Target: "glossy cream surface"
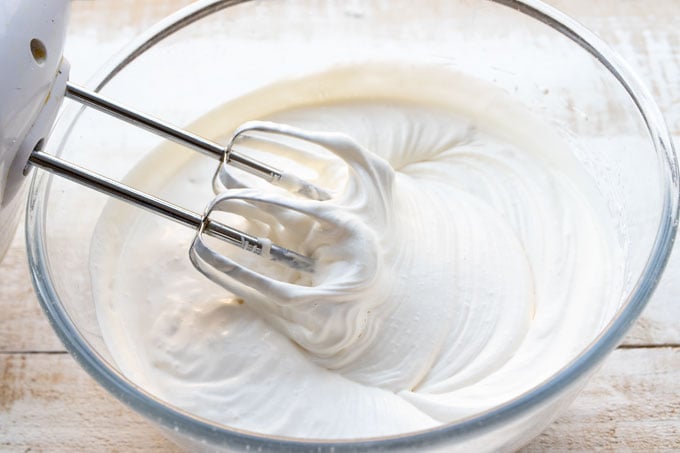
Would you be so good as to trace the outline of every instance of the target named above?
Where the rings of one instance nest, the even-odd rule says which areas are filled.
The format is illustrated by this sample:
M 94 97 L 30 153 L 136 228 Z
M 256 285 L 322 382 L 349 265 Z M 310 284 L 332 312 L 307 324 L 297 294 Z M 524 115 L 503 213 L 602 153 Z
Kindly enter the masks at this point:
M 213 243 L 232 265 L 213 283 L 194 269 L 187 255 L 194 231 L 113 201 L 105 208 L 92 244 L 91 271 L 99 321 L 109 349 L 124 374 L 151 393 L 190 413 L 228 426 L 255 432 L 303 438 L 359 438 L 403 433 L 437 426 L 479 413 L 515 398 L 554 374 L 594 339 L 620 304 L 623 271 L 621 253 L 605 202 L 565 141 L 550 126 L 526 112 L 519 101 L 481 81 L 439 68 L 376 64 L 341 68 L 269 86 L 219 107 L 190 126 L 191 131 L 226 142 L 236 127 L 251 119 L 267 120 L 299 127 L 310 142 L 286 139 L 273 144 L 249 139 L 240 144 L 243 152 L 284 169 L 330 191 L 331 200 L 307 200 L 233 169 L 222 175 L 220 189 L 250 201 L 228 200 L 219 220 L 315 258 L 316 270 L 312 275 L 284 268 L 231 246 Z M 156 149 L 128 175 L 127 182 L 199 211 L 212 199 L 211 178 L 217 163 L 172 144 Z

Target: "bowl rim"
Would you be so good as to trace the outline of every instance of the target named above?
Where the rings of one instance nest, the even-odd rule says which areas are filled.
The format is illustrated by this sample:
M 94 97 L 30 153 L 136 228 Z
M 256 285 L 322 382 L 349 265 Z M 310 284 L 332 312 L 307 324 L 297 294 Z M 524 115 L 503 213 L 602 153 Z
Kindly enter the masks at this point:
M 679 190 L 678 165 L 670 134 L 660 111 L 649 92 L 630 68 L 608 45 L 578 22 L 539 0 L 485 0 L 509 7 L 545 24 L 573 41 L 599 61 L 625 89 L 641 115 L 659 160 L 660 171 L 665 180 L 660 224 L 646 264 L 632 291 L 605 329 L 573 360 L 539 385 L 507 402 L 471 417 L 431 429 L 391 436 L 353 440 L 326 440 L 283 438 L 230 428 L 197 417 L 161 401 L 134 384 L 110 366 L 81 336 L 60 302 L 57 291 L 52 285 L 44 233 L 46 205 L 49 197 L 50 174 L 35 171 L 31 183 L 26 220 L 26 245 L 33 284 L 40 303 L 53 328 L 70 353 L 85 370 L 110 393 L 135 411 L 171 430 L 219 445 L 242 448 L 258 447 L 264 450 L 292 450 L 326 448 L 336 451 L 384 449 L 399 449 L 438 445 L 455 436 L 461 440 L 513 418 L 556 396 L 563 389 L 575 385 L 584 377 L 617 345 L 644 308 L 657 285 L 671 252 L 678 221 L 678 198 Z M 126 47 L 94 76 L 87 85 L 98 91 L 130 63 L 157 43 L 188 25 L 217 11 L 251 0 L 201 0 L 178 11 L 153 26 Z M 59 121 L 64 127 L 54 135 L 61 141 L 66 138 L 84 107 L 66 109 Z

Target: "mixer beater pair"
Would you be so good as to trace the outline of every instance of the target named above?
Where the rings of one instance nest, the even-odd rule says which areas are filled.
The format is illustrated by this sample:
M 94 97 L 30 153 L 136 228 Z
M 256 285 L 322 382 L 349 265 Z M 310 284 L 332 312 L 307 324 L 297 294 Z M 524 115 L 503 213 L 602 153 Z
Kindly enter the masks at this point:
M 240 140 L 246 137 L 252 140 L 256 138 L 253 133 L 293 136 L 297 139 L 304 140 L 300 134 L 295 134 L 295 128 L 277 123 L 261 121 L 251 121 L 238 128 L 225 147 L 160 120 L 123 106 L 94 92 L 67 82 L 65 93 L 66 97 L 140 127 L 220 161 L 215 177 L 219 178 L 225 165 L 233 166 L 261 178 L 274 185 L 282 187 L 297 195 L 320 201 L 328 200 L 330 196 L 328 192 L 291 174 L 244 155 L 234 148 Z M 314 272 L 314 263 L 312 259 L 261 238 L 243 232 L 210 218 L 215 204 L 204 214 L 199 214 L 138 190 L 35 148 L 27 160 L 30 164 L 140 207 L 197 230 L 198 234 L 207 234 L 250 252 L 261 255 L 294 269 L 306 272 Z

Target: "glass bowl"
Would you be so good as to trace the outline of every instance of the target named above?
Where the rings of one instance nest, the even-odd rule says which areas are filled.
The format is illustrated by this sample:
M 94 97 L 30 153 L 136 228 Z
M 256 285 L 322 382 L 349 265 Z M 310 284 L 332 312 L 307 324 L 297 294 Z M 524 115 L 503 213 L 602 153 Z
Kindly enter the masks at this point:
M 511 401 L 469 418 L 434 429 L 389 437 L 335 441 L 300 440 L 268 436 L 232 429 L 203 420 L 154 397 L 121 374 L 105 344 L 96 317 L 89 275 L 89 248 L 93 231 L 107 197 L 37 171 L 31 185 L 27 216 L 27 245 L 34 284 L 45 313 L 73 357 L 110 393 L 153 422 L 180 444 L 193 449 L 279 451 L 288 450 L 343 451 L 420 448 L 472 451 L 518 448 L 540 432 L 575 395 L 640 314 L 658 281 L 671 251 L 678 215 L 678 169 L 669 134 L 656 105 L 626 64 L 592 33 L 558 11 L 535 0 L 430 0 L 426 7 L 410 0 L 376 1 L 327 1 L 289 0 L 279 2 L 212 0 L 199 2 L 180 11 L 148 30 L 97 74 L 88 85 L 117 100 L 176 124 L 185 124 L 229 100 L 277 80 L 347 63 L 392 59 L 445 66 L 493 84 L 517 98 L 535 114 L 547 121 L 573 148 L 575 154 L 595 180 L 610 209 L 625 256 L 625 283 L 620 309 L 588 347 L 547 380 Z M 162 139 L 78 105 L 67 105 L 46 149 L 115 179 L 120 179 Z

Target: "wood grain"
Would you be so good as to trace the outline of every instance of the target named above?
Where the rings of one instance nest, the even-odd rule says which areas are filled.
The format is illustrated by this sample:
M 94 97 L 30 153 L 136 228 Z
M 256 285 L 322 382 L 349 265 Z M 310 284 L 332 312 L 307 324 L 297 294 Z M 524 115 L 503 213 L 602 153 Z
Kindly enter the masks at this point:
M 57 354 L 0 354 L 1 371 L 0 378 L 0 451 L 172 451 L 177 449 L 141 417 L 121 404 L 93 381 L 74 361 L 67 353 Z
M 522 451 L 529 452 L 560 450 L 592 451 L 601 449 L 612 450 L 643 451 L 680 449 L 680 397 L 677 389 L 680 378 L 680 348 L 659 348 L 649 349 L 639 348 L 635 349 L 620 349 L 614 352 L 602 368 L 562 416 Z
M 0 451 L 179 451 L 160 435 L 152 425 L 117 401 L 91 379 L 64 350 L 41 312 L 31 287 L 23 244 L 23 235 L 19 233 L 0 269 L 0 440 Z M 645 312 L 628 336 L 622 348 L 614 352 L 578 398 L 550 427 L 522 451 L 528 452 L 573 450 L 680 451 L 680 256 L 680 251 L 676 250 L 656 293 Z M 574 16 L 601 36 L 629 61 L 652 92 L 660 106 L 676 139 L 680 136 L 680 29 L 677 25 L 680 0 L 600 0 L 550 0 L 551 4 Z M 71 31 L 92 40 L 90 47 L 66 48 L 73 65 L 72 79 L 83 80 L 132 37 L 165 15 L 186 4 L 189 0 L 169 0 L 146 2 L 131 0 L 75 0 L 73 6 Z
M 23 451 L 30 448 L 34 451 L 52 450 L 69 451 L 113 450 L 128 451 L 177 451 L 176 447 L 156 432 L 153 426 L 125 407 L 95 383 L 74 361 L 68 354 L 0 354 L 0 450 Z M 582 452 L 598 449 L 647 451 L 680 449 L 680 401 L 677 384 L 680 380 L 680 350 L 676 348 L 620 349 L 615 352 L 576 400 L 555 423 L 522 451 L 529 452 L 575 449 Z

